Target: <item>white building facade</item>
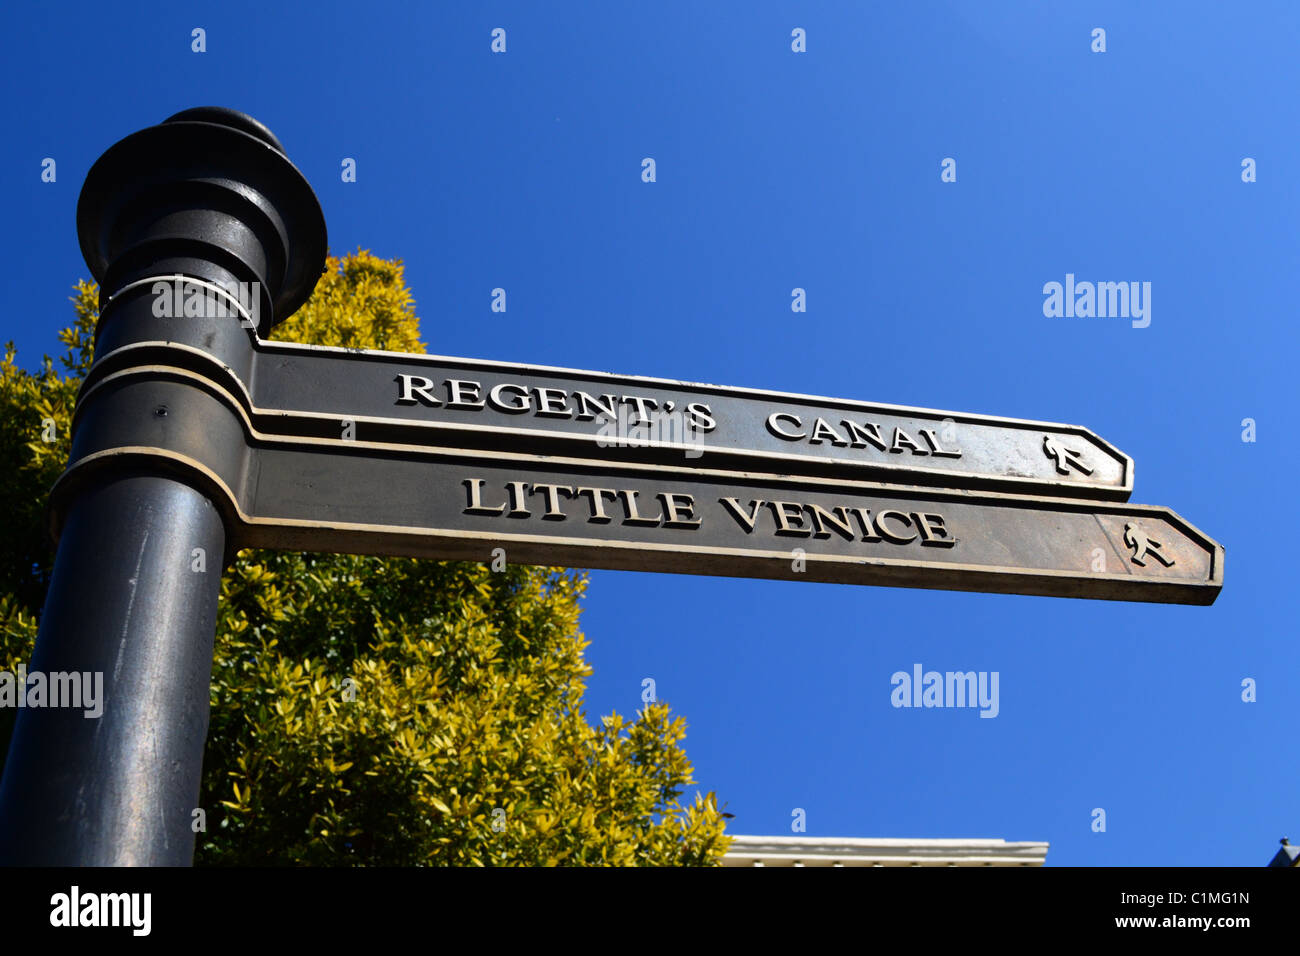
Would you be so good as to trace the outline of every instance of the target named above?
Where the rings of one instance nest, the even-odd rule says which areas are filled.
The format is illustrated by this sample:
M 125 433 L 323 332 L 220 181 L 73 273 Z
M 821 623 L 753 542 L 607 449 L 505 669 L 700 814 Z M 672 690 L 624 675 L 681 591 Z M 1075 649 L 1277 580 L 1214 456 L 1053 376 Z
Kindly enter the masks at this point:
M 1044 842 L 1009 842 L 999 839 L 951 839 L 831 838 L 736 835 L 723 860 L 723 867 L 777 866 L 794 867 L 945 866 L 1042 866 L 1050 844 Z

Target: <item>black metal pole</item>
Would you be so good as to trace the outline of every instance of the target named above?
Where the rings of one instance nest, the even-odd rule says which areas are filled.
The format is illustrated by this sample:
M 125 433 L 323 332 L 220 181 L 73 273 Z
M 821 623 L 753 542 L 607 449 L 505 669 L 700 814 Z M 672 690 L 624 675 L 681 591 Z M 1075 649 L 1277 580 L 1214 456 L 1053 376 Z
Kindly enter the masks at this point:
M 200 323 L 209 342 L 232 337 L 247 344 L 306 302 L 324 265 L 326 230 L 316 197 L 269 130 L 243 113 L 201 107 L 129 136 L 106 152 L 87 175 L 78 208 L 78 229 L 84 255 L 101 287 L 101 313 L 96 335 L 96 359 L 78 400 L 71 464 L 60 484 L 66 490 L 51 502 L 51 523 L 60 540 L 29 675 L 78 674 L 80 706 L 27 706 L 19 711 L 0 788 L 0 865 L 188 865 L 192 860 L 220 580 L 225 561 L 239 545 L 234 524 L 200 483 L 164 464 L 168 435 L 201 423 L 170 419 L 165 404 L 154 408 L 156 444 L 149 452 L 113 449 L 112 423 L 87 411 L 113 390 L 90 388 L 112 370 L 149 382 L 149 358 L 130 349 L 131 343 L 167 338 L 168 323 Z M 222 310 L 160 316 L 161 282 L 178 276 L 216 291 Z
M 20 713 L 8 757 L 0 806 L 0 859 L 8 864 L 189 865 L 193 851 L 192 812 L 197 806 L 199 775 L 208 723 L 210 673 L 225 532 L 220 514 L 203 495 L 179 481 L 147 475 L 116 475 L 79 497 L 67 515 L 30 672 L 87 674 L 98 717 L 86 708 L 28 708 Z M 196 563 L 196 548 L 207 559 Z

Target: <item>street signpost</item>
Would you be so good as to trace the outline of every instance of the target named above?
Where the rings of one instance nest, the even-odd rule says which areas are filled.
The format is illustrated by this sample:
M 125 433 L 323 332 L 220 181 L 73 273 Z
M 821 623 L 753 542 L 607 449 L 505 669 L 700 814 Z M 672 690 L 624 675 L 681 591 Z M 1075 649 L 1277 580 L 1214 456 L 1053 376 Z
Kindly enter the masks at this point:
M 190 817 L 199 786 L 220 568 L 189 559 L 263 547 L 1123 600 L 1209 605 L 1223 586 L 1223 548 L 1168 509 L 1129 504 L 1134 466 L 1129 457 L 1081 427 L 527 365 L 265 342 L 270 327 L 305 303 L 324 264 L 325 225 L 313 193 L 270 131 L 242 113 L 208 108 L 187 111 L 112 146 L 88 174 L 77 214 L 83 252 L 102 288 L 95 361 L 78 397 L 69 466 L 50 494 L 51 530 L 59 545 L 32 668 L 110 673 L 99 727 L 58 709 L 20 711 L 0 789 L 0 863 L 186 864 L 192 856 Z

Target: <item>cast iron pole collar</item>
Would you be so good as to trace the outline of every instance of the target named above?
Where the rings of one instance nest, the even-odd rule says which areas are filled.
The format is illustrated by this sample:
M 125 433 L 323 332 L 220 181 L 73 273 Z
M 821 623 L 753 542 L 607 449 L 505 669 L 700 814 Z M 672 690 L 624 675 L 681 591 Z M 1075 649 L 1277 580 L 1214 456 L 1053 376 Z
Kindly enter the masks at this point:
M 126 284 L 162 274 L 178 273 L 227 287 L 234 283 L 258 283 L 261 291 L 257 332 L 264 339 L 274 324 L 290 316 L 308 300 L 324 267 L 327 244 L 326 224 L 319 202 L 303 174 L 289 160 L 281 143 L 264 124 L 245 114 L 221 107 L 200 107 L 179 112 L 158 125 L 131 134 L 108 149 L 89 171 L 78 202 L 77 226 L 83 256 L 101 287 L 101 305 Z

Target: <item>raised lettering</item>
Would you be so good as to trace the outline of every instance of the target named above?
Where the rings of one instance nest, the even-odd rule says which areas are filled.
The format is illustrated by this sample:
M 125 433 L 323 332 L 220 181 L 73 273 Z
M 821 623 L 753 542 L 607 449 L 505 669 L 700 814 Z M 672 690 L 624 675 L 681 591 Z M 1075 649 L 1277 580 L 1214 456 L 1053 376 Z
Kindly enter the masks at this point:
M 916 526 L 922 537 L 921 546 L 942 547 L 954 547 L 957 543 L 944 524 L 944 518 L 937 514 L 917 512 L 912 515 Z
M 532 406 L 530 394 L 525 387 L 510 383 L 502 383 L 492 387 L 488 394 L 488 402 L 495 408 L 503 412 L 511 414 L 517 414 L 529 412 Z M 502 397 L 508 392 L 519 400 L 518 404 L 508 404 Z
M 960 450 L 951 451 L 946 451 L 939 446 L 933 430 L 927 429 L 921 429 L 920 433 L 930 447 L 930 452 L 934 457 L 955 458 L 960 458 L 962 454 Z
M 639 516 L 636 500 L 637 492 L 633 490 L 621 490 L 617 493 L 623 497 L 626 514 L 623 524 L 638 526 L 656 526 L 660 524 L 662 516 L 651 518 Z
M 904 537 L 890 530 L 884 520 L 890 517 L 910 528 L 912 527 L 910 515 L 894 510 L 885 510 L 877 512 L 875 520 L 876 529 L 884 539 L 896 544 L 906 544 L 915 540 L 918 536 L 915 532 L 909 537 Z
M 592 420 L 598 416 L 590 410 L 593 406 L 600 412 L 601 416 L 611 420 L 618 418 L 616 408 L 619 399 L 614 395 L 601 395 L 598 399 L 583 391 L 574 391 L 573 396 L 578 405 L 577 419 L 585 421 Z M 599 399 L 603 399 L 603 404 Z
M 612 519 L 604 509 L 604 496 L 608 495 L 611 500 L 616 500 L 619 493 L 612 489 L 589 487 L 577 487 L 574 493 L 574 497 L 585 495 L 589 497 L 591 505 L 591 516 L 588 520 L 592 523 L 609 523 Z
M 532 490 L 534 494 L 540 491 L 545 494 L 547 502 L 547 512 L 541 516 L 546 520 L 562 520 L 566 517 L 560 506 L 559 497 L 561 493 L 572 496 L 572 489 L 568 487 L 545 483 L 532 485 Z
M 430 406 L 438 406 L 442 403 L 429 392 L 435 385 L 433 380 L 419 376 L 399 374 L 396 379 L 400 386 L 396 404 L 409 405 L 420 403 Z
M 657 495 L 663 502 L 664 519 L 663 523 L 665 527 L 688 528 L 700 527 L 701 520 L 695 517 L 693 511 L 694 507 L 693 496 L 683 493 L 664 492 Z
M 481 498 L 482 489 L 485 483 L 485 479 L 465 479 L 463 483 L 467 486 L 469 502 L 464 512 L 469 514 L 498 515 L 504 512 L 506 506 L 504 502 L 494 508 L 483 506 Z
M 480 398 L 481 385 L 477 382 L 460 380 L 447 380 L 446 385 L 449 393 L 448 408 L 482 409 L 486 403 Z
M 812 433 L 809 440 L 811 444 L 819 444 L 825 440 L 836 446 L 846 446 L 850 443 L 838 433 L 825 419 L 818 417 L 815 422 Z
M 901 453 L 905 448 L 914 454 L 921 455 L 925 455 L 929 453 L 915 443 L 906 432 L 901 429 L 896 427 L 893 433 L 893 440 L 889 450 L 893 453 Z
M 810 503 L 806 506 L 813 520 L 815 529 L 813 536 L 819 538 L 830 538 L 830 531 L 826 530 L 825 523 L 830 523 L 838 533 L 842 534 L 846 539 L 851 540 L 855 537 L 855 532 L 843 507 L 835 506 L 831 512 L 814 503 Z
M 527 518 L 531 515 L 525 504 L 525 499 L 527 484 L 522 481 L 511 481 L 506 484 L 510 494 L 510 509 L 508 513 L 509 517 Z
M 881 451 L 888 451 L 887 443 L 881 438 L 878 424 L 868 422 L 861 426 L 854 422 L 846 419 L 841 422 L 847 428 L 850 438 L 852 448 L 865 448 L 869 444 Z
M 861 540 L 869 542 L 877 542 L 881 540 L 880 536 L 876 533 L 873 526 L 871 513 L 869 510 L 858 507 L 847 507 L 846 511 L 854 513 L 864 534 Z
M 537 397 L 537 409 L 536 414 L 540 417 L 550 417 L 567 418 L 572 416 L 572 411 L 566 404 L 567 394 L 564 390 L 544 387 L 539 387 L 535 389 Z
M 778 421 L 783 419 L 789 422 L 796 428 L 801 428 L 801 421 L 798 416 L 787 413 L 777 413 L 770 414 L 767 420 L 767 428 L 778 437 L 790 441 L 799 440 L 807 436 L 801 432 L 794 434 L 779 428 Z
M 761 500 L 752 501 L 750 514 L 746 514 L 734 497 L 726 497 L 718 499 L 728 509 L 747 532 L 752 533 L 755 527 L 758 511 L 765 502 Z
M 634 421 L 630 421 L 628 425 L 635 425 L 652 422 L 650 412 L 659 404 L 654 400 L 636 396 L 622 396 L 621 402 L 631 404 L 636 407 L 638 418 Z
M 804 527 L 804 518 L 801 506 L 797 503 L 772 501 L 767 503 L 772 510 L 777 526 L 775 530 L 776 535 L 806 537 L 811 535 L 811 530 Z M 796 519 L 799 523 L 795 526 L 790 524 L 791 519 Z
M 693 430 L 708 432 L 717 429 L 717 423 L 708 405 L 701 403 L 689 403 L 686 408 L 688 420 L 688 426 Z

